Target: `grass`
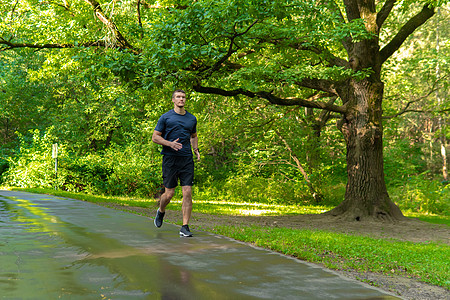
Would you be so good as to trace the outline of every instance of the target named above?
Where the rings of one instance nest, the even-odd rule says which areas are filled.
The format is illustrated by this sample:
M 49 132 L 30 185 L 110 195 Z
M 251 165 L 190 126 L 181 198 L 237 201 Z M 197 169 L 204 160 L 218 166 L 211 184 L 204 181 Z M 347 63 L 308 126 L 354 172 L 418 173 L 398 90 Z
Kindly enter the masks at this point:
M 251 243 L 257 246 L 266 248 L 311 262 L 324 264 L 328 268 L 340 270 L 355 270 L 362 273 L 367 271 L 408 277 L 450 289 L 450 264 L 449 260 L 450 254 L 450 247 L 443 244 L 426 244 L 394 241 L 320 231 L 302 230 L 267 227 L 252 227 L 221 226 L 215 228 L 215 232 L 242 241 Z
M 430 223 L 439 224 L 444 224 L 450 226 L 450 217 L 448 216 L 444 216 L 433 214 L 426 214 L 414 212 L 406 211 L 407 212 L 403 212 L 405 216 L 412 218 L 416 218 L 422 221 Z
M 8 189 L 27 192 L 33 193 L 46 194 L 62 197 L 66 197 L 94 203 L 101 203 L 108 202 L 120 204 L 124 206 L 148 207 L 153 206 L 157 203 L 153 200 L 139 198 L 134 198 L 115 196 L 107 196 L 93 195 L 82 193 L 76 193 L 58 190 L 53 189 L 37 188 L 15 188 L 1 187 L 4 189 Z
M 236 239 L 315 263 L 321 263 L 330 269 L 365 271 L 404 276 L 450 289 L 450 247 L 444 244 L 402 242 L 393 240 L 379 239 L 322 231 L 303 230 L 282 228 L 234 226 L 218 226 L 214 228 L 214 232 Z M 289 206 L 254 203 L 207 201 L 195 201 L 194 212 L 222 215 L 275 215 L 298 214 L 310 214 L 321 213 L 331 208 L 323 206 Z M 149 207 L 154 208 L 156 201 L 152 199 L 97 196 L 38 188 L 40 189 L 17 189 L 24 191 L 49 194 L 57 196 L 74 198 L 95 203 L 102 202 L 112 202 L 127 206 Z M 443 216 L 406 212 L 405 216 L 417 218 L 427 222 L 450 225 L 449 216 Z M 171 204 L 171 210 L 181 210 L 181 200 L 174 199 Z

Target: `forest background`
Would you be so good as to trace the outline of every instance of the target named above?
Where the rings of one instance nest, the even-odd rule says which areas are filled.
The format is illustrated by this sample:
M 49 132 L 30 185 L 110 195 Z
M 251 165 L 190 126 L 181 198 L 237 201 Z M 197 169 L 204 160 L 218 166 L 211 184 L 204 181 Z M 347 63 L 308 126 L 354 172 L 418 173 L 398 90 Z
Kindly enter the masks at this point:
M 346 143 L 338 125 L 341 116 L 333 112 L 299 105 L 275 105 L 263 97 L 251 97 L 241 94 L 226 96 L 196 91 L 191 74 L 193 70 L 184 69 L 188 60 L 190 64 L 198 57 L 219 57 L 225 46 L 220 44 L 221 32 L 204 32 L 214 36 L 205 47 L 193 50 L 189 45 L 169 40 L 171 36 L 189 35 L 197 30 L 193 15 L 200 12 L 203 20 L 217 19 L 215 23 L 226 23 L 227 17 L 235 21 L 233 29 L 247 28 L 248 33 L 253 26 L 249 16 L 258 3 L 237 1 L 196 2 L 196 6 L 187 3 L 168 1 L 72 1 L 1 1 L 0 48 L 0 184 L 22 187 L 50 187 L 69 191 L 108 195 L 126 195 L 136 197 L 153 197 L 161 189 L 160 148 L 150 140 L 159 115 L 172 108 L 171 93 L 175 88 L 184 88 L 188 94 L 187 109 L 198 118 L 198 130 L 202 160 L 196 167 L 194 199 L 239 202 L 304 205 L 321 205 L 328 209 L 338 205 L 344 198 L 347 180 Z M 381 79 L 384 83 L 383 114 L 384 168 L 385 180 L 390 197 L 403 211 L 449 215 L 450 186 L 446 169 L 448 164 L 449 114 L 448 88 L 449 68 L 449 4 L 437 3 L 435 15 L 409 35 L 399 50 L 386 61 L 381 72 Z M 208 79 L 218 84 L 240 85 L 257 90 L 270 74 L 267 70 L 280 71 L 269 62 L 265 65 L 255 59 L 248 62 L 255 68 L 228 79 L 225 72 Z M 396 2 L 392 0 L 393 10 L 380 35 L 390 37 L 423 8 L 425 2 Z M 322 38 L 332 43 L 348 35 L 364 40 L 364 26 L 355 22 L 348 28 L 335 28 L 330 35 Z M 334 69 L 332 73 L 311 70 L 322 63 L 321 56 L 308 60 L 301 72 L 314 72 L 323 78 L 349 76 L 347 71 Z M 267 2 L 272 16 L 265 21 L 274 24 L 288 18 L 287 13 Z M 276 92 L 286 95 L 297 89 L 295 83 L 283 78 Z M 122 35 L 131 40 L 142 49 L 160 49 L 150 53 L 136 54 L 131 46 L 121 42 Z M 265 56 L 286 56 L 284 63 L 288 63 L 292 53 L 272 52 L 268 45 Z M 58 171 L 55 175 L 55 160 L 52 156 L 52 145 L 58 143 Z M 354 76 L 361 78 L 370 76 L 370 71 L 362 70 Z M 238 65 L 221 61 L 229 69 L 240 69 Z M 222 10 L 225 4 L 229 15 Z M 312 35 L 311 44 L 317 36 Z

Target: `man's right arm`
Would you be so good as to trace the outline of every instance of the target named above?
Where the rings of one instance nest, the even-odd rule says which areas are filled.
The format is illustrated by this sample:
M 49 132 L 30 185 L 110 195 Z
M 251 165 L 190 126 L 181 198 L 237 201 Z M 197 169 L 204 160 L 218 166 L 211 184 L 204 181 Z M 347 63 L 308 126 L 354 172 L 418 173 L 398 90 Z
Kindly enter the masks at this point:
M 162 132 L 156 131 L 156 129 L 153 133 L 152 137 L 152 141 L 160 145 L 166 146 L 171 148 L 176 151 L 180 150 L 182 148 L 182 144 L 180 143 L 178 143 L 179 138 L 171 142 L 166 140 L 162 137 Z

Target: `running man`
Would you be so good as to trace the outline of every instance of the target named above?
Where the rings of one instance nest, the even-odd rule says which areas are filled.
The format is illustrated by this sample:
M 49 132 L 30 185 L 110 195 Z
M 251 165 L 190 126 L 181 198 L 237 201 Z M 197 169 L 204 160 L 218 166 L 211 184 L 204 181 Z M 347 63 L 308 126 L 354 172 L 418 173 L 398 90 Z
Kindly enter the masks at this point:
M 160 117 L 153 133 L 152 137 L 152 141 L 163 146 L 161 153 L 163 157 L 162 167 L 164 191 L 160 198 L 159 207 L 157 211 L 154 223 L 157 228 L 162 227 L 166 207 L 170 202 L 174 195 L 179 179 L 182 190 L 183 198 L 182 205 L 183 225 L 180 231 L 180 236 L 185 237 L 193 237 L 188 225 L 191 216 L 192 208 L 192 190 L 194 174 L 194 170 L 193 151 L 196 156 L 197 160 L 200 161 L 200 153 L 198 147 L 198 139 L 196 130 L 197 120 L 195 116 L 185 110 L 186 98 L 186 93 L 182 90 L 175 90 L 172 95 L 172 100 L 174 104 L 174 109 L 167 112 Z

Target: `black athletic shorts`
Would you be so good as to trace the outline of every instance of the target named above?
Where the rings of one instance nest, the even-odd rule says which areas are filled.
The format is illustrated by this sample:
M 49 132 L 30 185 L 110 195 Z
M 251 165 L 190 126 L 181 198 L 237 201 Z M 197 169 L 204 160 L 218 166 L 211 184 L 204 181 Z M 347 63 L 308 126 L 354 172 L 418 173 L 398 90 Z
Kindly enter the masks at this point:
M 163 178 L 163 183 L 166 188 L 175 188 L 178 184 L 178 178 L 180 181 L 180 186 L 193 186 L 194 170 L 194 164 L 192 156 L 182 156 L 164 155 L 163 158 L 162 168 Z

